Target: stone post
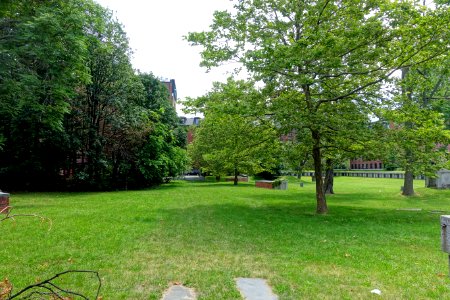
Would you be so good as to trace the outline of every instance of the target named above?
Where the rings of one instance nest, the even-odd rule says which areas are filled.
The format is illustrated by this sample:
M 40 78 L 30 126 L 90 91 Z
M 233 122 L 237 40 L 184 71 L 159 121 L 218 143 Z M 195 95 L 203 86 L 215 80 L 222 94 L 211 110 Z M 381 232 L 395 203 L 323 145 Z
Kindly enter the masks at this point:
M 449 254 L 449 277 L 450 275 L 450 215 L 441 215 L 440 219 L 441 227 L 441 247 L 442 251 L 448 254 Z
M 3 213 L 7 214 L 9 211 L 9 198 L 10 194 L 8 193 L 0 192 L 0 212 Z

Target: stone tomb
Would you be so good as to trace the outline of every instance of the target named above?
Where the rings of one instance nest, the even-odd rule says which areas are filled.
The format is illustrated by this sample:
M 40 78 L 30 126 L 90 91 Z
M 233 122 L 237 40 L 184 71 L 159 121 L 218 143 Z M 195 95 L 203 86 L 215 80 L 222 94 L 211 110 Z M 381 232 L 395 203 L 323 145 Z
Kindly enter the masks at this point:
M 273 189 L 280 190 L 287 190 L 288 186 L 288 182 L 285 180 L 279 181 L 263 180 L 259 180 L 255 182 L 255 186 L 259 188 Z
M 437 188 L 442 189 L 449 189 L 450 187 L 450 170 L 448 170 L 442 169 L 437 172 L 436 185 Z

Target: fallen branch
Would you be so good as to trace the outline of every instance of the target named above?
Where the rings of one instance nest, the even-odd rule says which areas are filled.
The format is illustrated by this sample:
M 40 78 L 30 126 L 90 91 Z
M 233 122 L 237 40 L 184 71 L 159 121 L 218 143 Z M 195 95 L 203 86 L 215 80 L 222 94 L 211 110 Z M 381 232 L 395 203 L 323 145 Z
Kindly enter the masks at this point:
M 89 300 L 90 298 L 83 294 L 63 287 L 57 284 L 57 279 L 71 274 L 88 274 L 95 275 L 98 281 L 98 286 L 94 300 L 100 300 L 99 294 L 102 284 L 100 276 L 97 271 L 83 270 L 68 270 L 57 274 L 50 278 L 40 282 L 28 286 L 16 293 L 12 295 L 13 286 L 8 279 L 6 279 L 0 283 L 0 300 L 9 300 L 17 298 L 21 295 L 21 299 L 44 299 L 58 299 L 62 300 L 75 299 L 77 298 Z M 0 211 L 0 213 L 7 212 L 7 213 L 4 217 L 0 218 L 0 222 L 8 220 L 12 220 L 15 221 L 15 217 L 35 217 L 40 219 L 43 221 L 49 221 L 50 225 L 49 231 L 53 225 L 51 219 L 40 216 L 36 214 L 11 214 L 12 208 L 13 207 L 7 206 Z
M 50 231 L 52 227 L 52 220 L 48 218 L 40 216 L 36 214 L 11 214 L 11 211 L 14 209 L 10 206 L 7 206 L 1 210 L 0 213 L 0 214 L 4 212 L 5 211 L 7 211 L 7 213 L 4 217 L 0 219 L 0 222 L 5 221 L 9 219 L 15 221 L 15 217 L 35 217 L 41 219 L 42 222 L 48 221 L 49 223 L 49 228 L 48 230 Z
M 60 286 L 55 283 L 56 279 L 57 279 L 68 274 L 80 273 L 89 274 L 95 275 L 98 281 L 98 286 L 94 300 L 95 299 L 100 299 L 99 295 L 102 284 L 101 279 L 97 271 L 83 270 L 68 270 L 57 274 L 50 278 L 35 284 L 30 285 L 24 288 L 17 293 L 6 298 L 8 300 L 14 299 L 22 295 L 22 299 L 33 299 L 34 296 L 45 296 L 54 297 L 52 299 L 59 299 L 63 300 L 68 299 L 74 299 L 72 298 L 68 298 L 69 296 L 80 297 L 78 298 L 89 300 L 87 296 L 72 290 L 66 289 Z

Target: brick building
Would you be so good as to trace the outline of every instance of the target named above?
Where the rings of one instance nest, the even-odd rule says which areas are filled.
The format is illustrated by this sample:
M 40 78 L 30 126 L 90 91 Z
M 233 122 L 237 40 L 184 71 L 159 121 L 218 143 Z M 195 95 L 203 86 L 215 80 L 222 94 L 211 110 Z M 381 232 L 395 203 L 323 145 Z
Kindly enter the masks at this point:
M 357 158 L 359 159 L 350 160 L 350 169 L 353 170 L 362 170 L 360 169 L 369 170 L 380 170 L 384 168 L 384 163 L 380 160 L 370 160 L 368 161 L 361 158 Z
M 166 80 L 160 81 L 165 85 L 169 92 L 169 100 L 171 104 L 174 108 L 176 107 L 177 95 L 177 91 L 175 81 L 174 79 L 170 79 L 169 81 L 168 79 Z
M 187 117 L 181 116 L 180 119 L 180 124 L 186 126 L 190 126 L 188 127 L 187 136 L 187 144 L 189 144 L 193 142 L 194 138 L 194 134 L 193 130 L 191 126 L 198 126 L 200 122 L 201 118 L 199 117 Z

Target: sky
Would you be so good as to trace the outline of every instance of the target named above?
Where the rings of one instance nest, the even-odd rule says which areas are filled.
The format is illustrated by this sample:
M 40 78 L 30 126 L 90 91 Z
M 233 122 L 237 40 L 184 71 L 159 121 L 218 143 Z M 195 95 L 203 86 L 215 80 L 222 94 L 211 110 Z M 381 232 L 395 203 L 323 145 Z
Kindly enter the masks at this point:
M 232 6 L 230 0 L 166 0 L 162 1 L 156 0 L 94 0 L 99 4 L 112 10 L 115 16 L 124 27 L 128 37 L 130 46 L 134 53 L 131 60 L 134 68 L 144 72 L 152 72 L 155 76 L 168 79 L 175 79 L 179 101 L 189 97 L 197 97 L 205 94 L 210 90 L 214 81 L 225 81 L 229 74 L 226 68 L 214 69 L 207 73 L 205 68 L 199 66 L 201 59 L 200 52 L 202 47 L 193 47 L 183 38 L 188 32 L 203 31 L 208 30 L 213 18 L 213 12 L 217 10 L 230 10 Z M 182 116 L 181 105 L 177 105 L 178 114 Z

